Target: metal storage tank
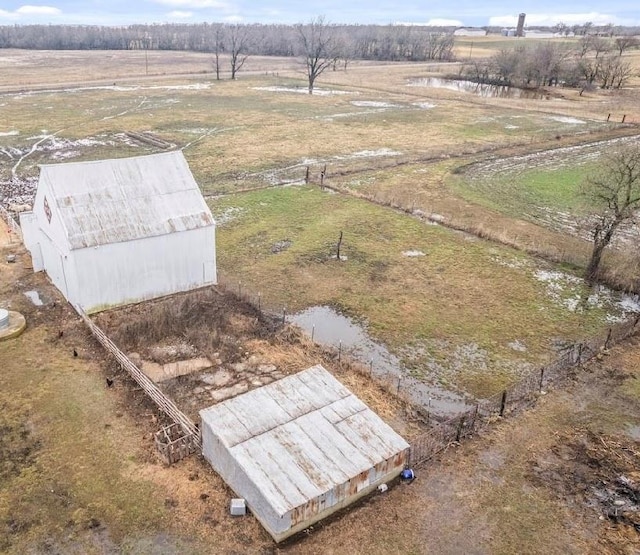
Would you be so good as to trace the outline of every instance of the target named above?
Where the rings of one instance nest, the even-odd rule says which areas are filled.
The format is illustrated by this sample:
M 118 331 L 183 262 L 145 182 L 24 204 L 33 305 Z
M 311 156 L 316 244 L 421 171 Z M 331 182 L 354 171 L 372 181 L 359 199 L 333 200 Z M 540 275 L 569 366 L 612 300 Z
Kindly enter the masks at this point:
M 78 306 L 88 313 L 216 283 L 215 222 L 181 151 L 129 158 L 84 162 L 42 165 L 33 210 L 19 215 L 25 244 L 31 253 L 35 271 L 45 270 L 54 284 L 73 306 Z
M 200 411 L 204 456 L 238 496 L 245 499 L 250 510 L 277 542 L 298 532 L 374 490 L 377 486 L 398 476 L 408 462 L 409 448 L 407 442 L 325 369 L 318 365 Z

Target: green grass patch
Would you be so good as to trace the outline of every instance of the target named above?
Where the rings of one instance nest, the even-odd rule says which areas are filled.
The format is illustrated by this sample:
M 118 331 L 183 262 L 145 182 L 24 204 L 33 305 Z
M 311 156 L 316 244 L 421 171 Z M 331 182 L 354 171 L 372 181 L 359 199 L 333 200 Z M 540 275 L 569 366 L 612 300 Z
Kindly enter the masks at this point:
M 615 309 L 607 303 L 576 308 L 576 297 L 589 294 L 578 279 L 562 276 L 558 285 L 550 285 L 536 275 L 538 264 L 517 252 L 419 221 L 399 212 L 341 195 L 328 194 L 311 187 L 291 187 L 230 196 L 210 201 L 213 212 L 224 223 L 219 227 L 217 248 L 220 273 L 225 280 L 240 280 L 247 291 L 261 292 L 264 304 L 295 311 L 314 305 L 331 305 L 367 322 L 371 334 L 402 354 L 416 371 L 433 374 L 431 363 L 444 361 L 443 380 L 485 394 L 504 384 L 504 376 L 517 377 L 519 362 L 538 362 L 552 355 L 550 345 L 555 338 L 579 339 L 602 329 L 607 312 Z M 342 254 L 347 260 L 336 260 L 336 246 L 341 230 L 343 234 Z M 509 345 L 518 340 L 526 346 L 526 351 L 516 351 Z M 406 251 L 421 251 L 425 256 L 404 256 Z M 494 380 L 490 369 L 496 368 L 503 377 Z M 410 354 L 404 351 L 411 344 Z

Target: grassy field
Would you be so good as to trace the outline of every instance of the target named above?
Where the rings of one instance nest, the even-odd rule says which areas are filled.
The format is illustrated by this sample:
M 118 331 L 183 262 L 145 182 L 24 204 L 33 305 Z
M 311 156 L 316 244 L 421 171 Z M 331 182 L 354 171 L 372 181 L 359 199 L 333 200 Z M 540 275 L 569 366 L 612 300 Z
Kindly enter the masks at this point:
M 606 121 L 602 103 L 615 101 L 624 110 L 633 103 L 626 93 L 578 96 L 569 90 L 537 100 L 487 98 L 418 85 L 421 77 L 434 74 L 434 65 L 353 63 L 351 70 L 324 73 L 316 95 L 304 94 L 304 81 L 293 61 L 255 59 L 237 81 L 215 80 L 206 72 L 208 57 L 182 53 L 155 53 L 143 75 L 140 53 L 29 53 L 1 51 L 0 64 L 17 85 L 32 86 L 32 92 L 13 92 L 0 95 L 0 181 L 30 191 L 41 163 L 125 156 L 158 150 L 127 136 L 126 131 L 147 132 L 182 149 L 198 182 L 207 195 L 274 186 L 303 179 L 307 168 L 314 183 L 325 166 L 327 183 L 362 197 L 440 219 L 448 224 L 523 250 L 570 263 L 575 271 L 586 261 L 588 243 L 529 215 L 534 207 L 573 210 L 580 169 L 565 160 L 561 170 L 525 163 L 495 169 L 491 160 L 543 150 L 633 132 L 632 128 Z M 546 295 L 547 285 L 533 276 L 542 264 L 509 249 L 428 226 L 403 213 L 383 209 L 363 200 L 351 200 L 304 188 L 267 191 L 253 195 L 212 200 L 211 206 L 218 215 L 238 204 L 241 216 L 219 232 L 220 267 L 223 275 L 244 280 L 266 298 L 294 309 L 329 302 L 367 323 L 374 335 L 394 348 L 418 374 L 486 396 L 518 375 L 520 362 L 537 363 L 553 355 L 551 339 L 571 340 L 602 328 L 609 305 L 580 312 L 562 307 L 565 299 L 585 296 L 578 286 L 567 285 L 559 301 Z M 103 71 L 103 81 L 78 88 L 79 64 L 93 65 Z M 340 230 L 346 232 L 347 265 L 328 259 Z M 270 255 L 271 244 L 291 240 L 293 246 L 277 256 Z M 525 355 L 508 347 L 515 340 L 527 343 Z M 468 361 L 468 348 L 481 350 L 478 364 Z M 425 257 L 402 256 L 408 250 L 423 250 Z M 536 326 L 526 324 L 522 314 L 535 315 Z M 138 78 L 118 82 L 125 69 Z M 100 73 L 92 67 L 86 78 L 97 79 Z
M 410 84 L 423 77 L 454 72 L 458 68 L 431 64 L 351 64 L 350 70 L 323 74 L 317 96 L 299 93 L 305 82 L 293 61 L 253 59 L 236 82 L 213 80 L 209 55 L 149 52 L 148 72 L 142 52 L 40 52 L 0 51 L 0 184 L 4 196 L 28 196 L 41 163 L 136 155 L 158 150 L 128 137 L 126 131 L 148 132 L 183 149 L 195 176 L 207 194 L 231 193 L 208 200 L 219 222 L 217 253 L 221 275 L 280 310 L 328 304 L 365 323 L 369 332 L 396 352 L 417 376 L 482 397 L 499 390 L 524 372 L 555 356 L 556 347 L 605 329 L 621 312 L 614 295 L 586 290 L 577 274 L 588 253 L 588 243 L 525 215 L 533 204 L 573 212 L 577 181 L 588 167 L 567 155 L 564 166 L 551 168 L 527 163 L 495 168 L 492 162 L 635 132 L 633 127 L 606 122 L 607 113 L 640 123 L 638 90 L 585 93 L 561 89 L 540 100 L 495 99 Z M 160 426 L 156 412 L 120 373 L 112 389 L 103 380 L 116 372 L 63 302 L 36 309 L 23 296 L 26 289 L 48 290 L 45 280 L 4 261 L 15 246 L 0 252 L 2 302 L 24 312 L 30 325 L 24 336 L 0 347 L 0 551 L 11 553 L 271 553 L 277 550 L 254 518 L 232 519 L 228 514 L 229 491 L 202 460 L 193 459 L 165 468 L 154 453 L 152 435 Z M 593 509 L 594 488 L 623 474 L 637 481 L 637 459 L 625 462 L 638 446 L 637 344 L 577 374 L 567 390 L 545 395 L 537 408 L 457 450 L 448 461 L 423 468 L 415 484 L 391 490 L 310 533 L 303 541 L 281 548 L 282 553 L 410 553 L 439 552 L 614 553 L 638 548 L 633 528 L 607 519 L 607 507 Z M 350 192 L 338 195 L 314 186 L 277 186 L 303 177 L 307 166 L 315 184 L 325 164 L 327 184 Z M 474 41 L 473 56 L 487 55 L 504 42 Z M 474 236 L 424 222 L 426 215 L 472 232 Z M 546 263 L 531 252 L 573 262 L 571 266 Z M 333 257 L 341 230 L 343 261 Z
M 595 297 L 576 278 L 559 267 L 548 265 L 515 251 L 412 218 L 401 212 L 357 199 L 322 192 L 318 188 L 290 187 L 240 194 L 214 200 L 209 203 L 221 224 L 218 234 L 218 263 L 222 275 L 240 280 L 246 289 L 263 294 L 264 302 L 293 311 L 315 305 L 329 305 L 366 322 L 371 334 L 393 348 L 417 374 L 481 397 L 491 395 L 526 370 L 553 355 L 553 340 L 576 340 L 597 332 L 619 311 L 613 298 Z M 340 261 L 336 260 L 336 246 L 340 231 L 344 233 Z M 523 345 L 523 350 L 514 349 L 513 345 Z

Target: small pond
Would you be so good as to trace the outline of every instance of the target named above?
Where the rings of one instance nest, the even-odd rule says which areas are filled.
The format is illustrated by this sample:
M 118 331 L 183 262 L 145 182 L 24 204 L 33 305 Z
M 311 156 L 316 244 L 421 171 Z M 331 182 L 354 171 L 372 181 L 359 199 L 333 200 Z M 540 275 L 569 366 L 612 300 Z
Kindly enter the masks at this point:
M 362 327 L 350 319 L 325 306 L 315 306 L 290 316 L 289 321 L 302 329 L 320 344 L 337 348 L 341 348 L 342 352 L 356 359 L 369 368 L 373 377 L 392 383 L 397 380 L 404 395 L 408 397 L 414 405 L 424 408 L 435 415 L 443 417 L 450 417 L 470 409 L 471 406 L 464 397 L 448 390 L 426 383 L 411 376 L 400 360 L 383 346 L 373 341 Z
M 504 98 L 541 99 L 549 99 L 549 95 L 543 92 L 536 90 L 522 89 L 517 87 L 503 86 L 477 83 L 469 80 L 459 79 L 449 79 L 433 77 L 411 79 L 407 86 L 422 87 L 442 88 L 455 91 L 475 94 L 479 96 L 491 98 Z

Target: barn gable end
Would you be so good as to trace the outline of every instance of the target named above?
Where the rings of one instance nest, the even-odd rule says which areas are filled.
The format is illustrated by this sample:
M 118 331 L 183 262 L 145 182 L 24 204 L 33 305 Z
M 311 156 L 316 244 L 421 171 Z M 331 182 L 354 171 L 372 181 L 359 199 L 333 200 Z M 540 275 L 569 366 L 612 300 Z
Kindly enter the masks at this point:
M 91 312 L 216 283 L 215 244 L 215 222 L 181 151 L 139 157 L 42 166 L 33 212 L 21 216 L 27 248 L 31 251 L 35 270 L 46 270 L 51 279 L 71 303 Z

